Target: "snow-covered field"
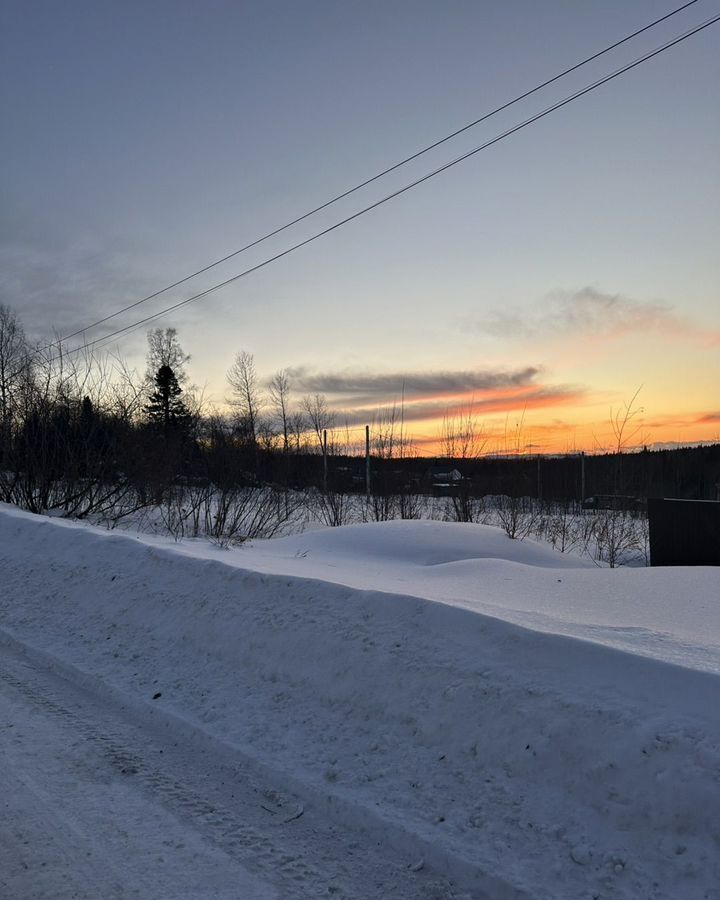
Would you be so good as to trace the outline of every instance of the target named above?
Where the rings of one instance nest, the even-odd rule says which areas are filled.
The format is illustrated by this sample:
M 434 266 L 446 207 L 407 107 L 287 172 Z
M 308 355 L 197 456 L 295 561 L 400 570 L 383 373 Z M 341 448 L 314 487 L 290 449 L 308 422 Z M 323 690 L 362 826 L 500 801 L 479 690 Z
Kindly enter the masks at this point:
M 415 520 L 347 526 L 221 550 L 206 542 L 131 536 L 29 515 L 3 505 L 0 511 L 0 740 L 7 764 L 0 775 L 4 820 L 0 825 L 0 896 L 19 900 L 80 897 L 205 898 L 568 898 L 720 898 L 720 569 L 607 569 L 530 541 L 516 542 L 491 527 Z

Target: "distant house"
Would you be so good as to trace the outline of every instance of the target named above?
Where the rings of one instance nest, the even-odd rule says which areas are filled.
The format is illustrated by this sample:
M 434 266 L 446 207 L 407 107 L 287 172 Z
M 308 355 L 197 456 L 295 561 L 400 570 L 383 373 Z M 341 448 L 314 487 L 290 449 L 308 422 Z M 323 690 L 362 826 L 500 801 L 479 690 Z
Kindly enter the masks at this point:
M 462 482 L 466 480 L 460 471 L 456 467 L 449 468 L 445 466 L 432 465 L 427 472 L 427 479 L 433 494 L 440 495 L 454 494 L 458 491 Z
M 463 480 L 463 476 L 457 468 L 448 469 L 447 467 L 436 466 L 432 466 L 430 470 L 431 480 L 434 483 L 456 483 Z

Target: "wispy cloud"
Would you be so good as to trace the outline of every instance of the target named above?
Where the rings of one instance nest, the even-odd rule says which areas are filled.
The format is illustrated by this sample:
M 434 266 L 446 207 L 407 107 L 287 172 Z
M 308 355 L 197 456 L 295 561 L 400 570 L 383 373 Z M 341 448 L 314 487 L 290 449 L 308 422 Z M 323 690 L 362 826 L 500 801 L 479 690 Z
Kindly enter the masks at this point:
M 315 373 L 304 367 L 290 369 L 288 373 L 295 387 L 302 392 L 319 393 L 349 398 L 358 406 L 362 402 L 373 403 L 404 394 L 407 399 L 464 394 L 474 391 L 479 392 L 531 385 L 541 370 L 537 367 L 530 366 L 513 370 L 472 370 L 378 373 L 356 372 L 351 371 Z
M 720 411 L 712 411 L 701 412 L 689 412 L 685 414 L 680 414 L 660 416 L 644 421 L 644 427 L 655 429 L 661 429 L 671 427 L 687 427 L 707 425 L 720 425 Z
M 584 390 L 576 386 L 543 384 L 538 380 L 543 371 L 534 365 L 516 369 L 450 370 L 398 373 L 371 373 L 347 371 L 316 373 L 304 367 L 288 370 L 294 389 L 304 393 L 321 393 L 327 395 L 334 409 L 342 411 L 343 419 L 350 425 L 366 423 L 377 409 L 391 406 L 403 397 L 403 417 L 406 422 L 438 419 L 447 414 L 454 415 L 470 406 L 477 415 L 501 414 L 516 410 L 552 407 L 575 403 L 584 397 Z
M 672 306 L 664 302 L 638 300 L 626 295 L 606 293 L 588 286 L 576 291 L 555 291 L 545 297 L 544 301 L 531 311 L 516 309 L 494 311 L 487 317 L 474 323 L 476 327 L 496 336 L 524 338 L 573 335 L 612 338 L 631 333 L 655 333 L 695 340 L 710 346 L 720 344 L 720 331 L 706 329 L 677 314 Z
M 716 424 L 720 425 L 720 410 L 715 412 L 709 412 L 697 419 L 697 424 Z

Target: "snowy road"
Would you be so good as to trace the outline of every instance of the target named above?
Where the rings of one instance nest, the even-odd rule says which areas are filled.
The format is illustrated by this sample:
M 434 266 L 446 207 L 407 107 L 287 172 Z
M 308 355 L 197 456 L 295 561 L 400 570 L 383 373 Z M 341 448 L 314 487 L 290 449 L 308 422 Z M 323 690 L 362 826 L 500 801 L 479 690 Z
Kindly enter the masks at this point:
M 319 897 L 452 897 L 452 886 L 433 882 L 366 836 L 327 824 L 319 810 L 279 789 L 224 746 L 205 741 L 193 743 L 164 721 L 143 721 L 137 710 L 77 685 L 48 669 L 37 655 L 4 640 L 0 653 L 0 795 L 3 799 L 0 832 L 0 896 L 5 900 L 48 900 L 138 898 L 145 900 L 230 900 Z

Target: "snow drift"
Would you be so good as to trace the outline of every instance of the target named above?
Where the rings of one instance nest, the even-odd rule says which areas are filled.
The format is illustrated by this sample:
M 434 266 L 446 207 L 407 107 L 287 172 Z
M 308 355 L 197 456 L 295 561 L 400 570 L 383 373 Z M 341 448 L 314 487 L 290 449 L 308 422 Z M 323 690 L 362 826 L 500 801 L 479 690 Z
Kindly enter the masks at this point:
M 427 866 L 449 873 L 474 896 L 552 898 L 711 898 L 720 883 L 720 729 L 717 711 L 720 664 L 720 573 L 712 569 L 603 570 L 529 542 L 512 542 L 494 528 L 429 522 L 387 523 L 308 533 L 226 552 L 191 542 L 175 546 L 36 517 L 5 507 L 0 510 L 0 612 L 5 633 L 54 656 L 135 699 L 155 703 L 270 766 L 327 803 L 327 816 L 354 817 L 382 839 L 425 855 Z

